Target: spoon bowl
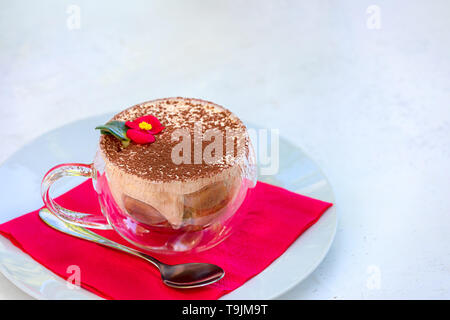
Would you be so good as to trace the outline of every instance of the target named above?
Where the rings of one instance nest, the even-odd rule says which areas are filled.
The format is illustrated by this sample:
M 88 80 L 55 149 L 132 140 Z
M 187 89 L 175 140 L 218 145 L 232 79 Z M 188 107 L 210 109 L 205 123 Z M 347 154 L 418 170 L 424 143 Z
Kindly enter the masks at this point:
M 221 268 L 213 264 L 203 263 L 186 263 L 188 264 L 168 265 L 160 269 L 163 282 L 169 286 L 179 288 L 186 288 L 204 286 L 218 281 L 223 278 L 224 272 Z

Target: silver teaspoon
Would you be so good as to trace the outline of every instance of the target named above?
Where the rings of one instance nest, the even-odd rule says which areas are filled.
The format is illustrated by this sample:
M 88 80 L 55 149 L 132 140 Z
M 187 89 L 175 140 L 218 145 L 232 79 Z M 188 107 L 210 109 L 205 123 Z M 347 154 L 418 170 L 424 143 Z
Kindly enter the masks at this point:
M 44 208 L 39 211 L 40 218 L 49 226 L 61 232 L 108 247 L 116 249 L 141 258 L 152 264 L 159 269 L 163 281 L 166 285 L 177 288 L 192 288 L 199 287 L 211 284 L 221 279 L 225 274 L 224 270 L 218 266 L 206 263 L 191 263 L 172 265 L 165 264 L 154 258 L 144 253 L 112 241 L 101 236 L 87 229 L 63 221 L 55 216 L 47 209 Z

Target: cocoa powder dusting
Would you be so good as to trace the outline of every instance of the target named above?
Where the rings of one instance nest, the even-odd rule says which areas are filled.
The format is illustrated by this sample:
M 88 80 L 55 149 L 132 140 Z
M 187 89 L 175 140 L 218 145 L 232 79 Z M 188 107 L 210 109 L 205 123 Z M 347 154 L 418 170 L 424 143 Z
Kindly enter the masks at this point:
M 148 180 L 165 182 L 176 180 L 183 181 L 215 175 L 225 169 L 238 164 L 242 162 L 242 157 L 246 155 L 248 147 L 248 138 L 244 124 L 228 110 L 211 102 L 202 100 L 177 97 L 157 100 L 139 104 L 125 110 L 114 116 L 112 120 L 132 121 L 139 117 L 150 114 L 156 116 L 165 128 L 161 133 L 155 135 L 156 140 L 154 143 L 141 145 L 133 142 L 127 147 L 123 148 L 120 141 L 110 135 L 101 135 L 100 146 L 104 154 L 111 163 L 126 172 Z M 207 141 L 198 141 L 195 147 L 194 130 L 200 123 L 204 134 L 207 129 L 219 130 L 223 135 L 222 146 L 223 154 L 213 163 L 207 163 L 202 159 L 200 164 L 194 164 L 194 147 L 201 148 L 203 154 L 206 148 L 214 139 Z M 182 129 L 189 133 L 191 138 L 191 163 L 175 164 L 172 158 L 172 148 L 181 141 L 172 141 L 172 135 L 176 129 Z M 227 145 L 226 140 L 227 132 L 232 132 L 236 138 L 231 149 L 232 157 L 227 153 Z M 228 149 L 230 153 L 230 143 Z

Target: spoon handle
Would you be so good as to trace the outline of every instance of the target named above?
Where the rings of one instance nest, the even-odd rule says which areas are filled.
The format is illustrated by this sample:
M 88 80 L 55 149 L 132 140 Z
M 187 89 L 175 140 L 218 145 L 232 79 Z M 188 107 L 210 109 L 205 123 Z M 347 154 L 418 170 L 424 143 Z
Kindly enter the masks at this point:
M 163 263 L 156 259 L 148 255 L 137 250 L 123 245 L 110 240 L 99 235 L 83 227 L 71 224 L 61 220 L 55 216 L 46 208 L 42 208 L 39 212 L 39 216 L 41 220 L 51 227 L 61 232 L 86 240 L 94 242 L 101 245 L 125 252 L 132 255 L 139 257 L 151 263 L 159 269 Z

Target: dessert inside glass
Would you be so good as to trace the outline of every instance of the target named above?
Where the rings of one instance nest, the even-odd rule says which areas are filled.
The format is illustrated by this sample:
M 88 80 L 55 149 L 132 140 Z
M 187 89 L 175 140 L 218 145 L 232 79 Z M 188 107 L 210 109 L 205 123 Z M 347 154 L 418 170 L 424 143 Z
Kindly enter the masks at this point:
M 168 253 L 200 251 L 210 248 L 225 239 L 243 218 L 238 210 L 245 198 L 249 189 L 255 185 L 255 164 L 252 146 L 245 126 L 235 115 L 228 110 L 211 102 L 197 99 L 177 98 L 166 98 L 147 102 L 130 107 L 114 116 L 109 123 L 126 123 L 128 140 L 121 139 L 113 127 L 110 131 L 103 129 L 93 167 L 93 179 L 103 213 L 112 227 L 123 237 L 132 243 L 147 250 Z

